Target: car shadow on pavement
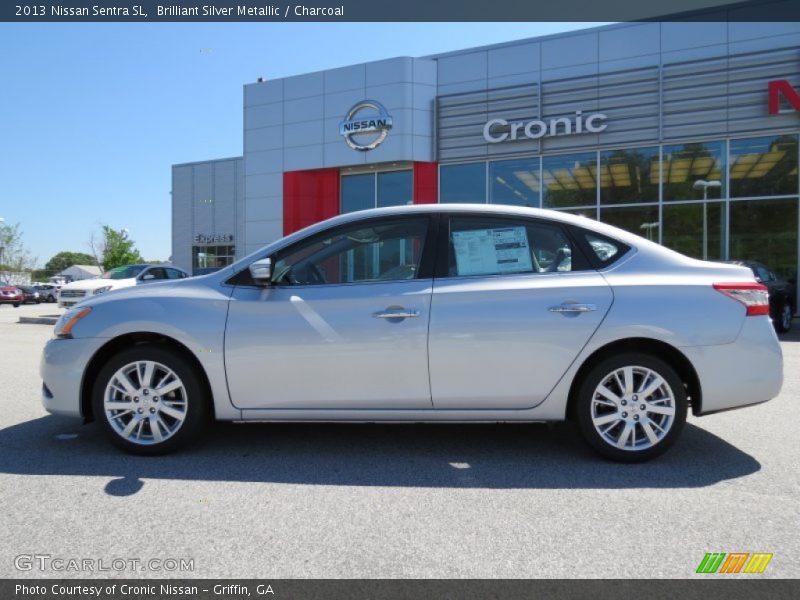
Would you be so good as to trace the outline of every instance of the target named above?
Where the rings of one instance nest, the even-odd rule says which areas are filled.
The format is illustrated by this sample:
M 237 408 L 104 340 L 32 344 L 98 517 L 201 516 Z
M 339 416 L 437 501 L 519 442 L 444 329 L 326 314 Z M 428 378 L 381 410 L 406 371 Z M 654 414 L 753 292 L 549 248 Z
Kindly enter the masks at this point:
M 565 424 L 551 427 L 541 424 L 216 424 L 202 442 L 172 455 L 148 458 L 128 455 L 111 446 L 97 424 L 83 425 L 73 419 L 47 416 L 0 430 L 0 474 L 110 477 L 104 492 L 118 497 L 137 493 L 149 479 L 359 486 L 399 486 L 439 488 L 558 489 L 688 488 L 705 486 L 755 473 L 762 467 L 756 459 L 705 430 L 688 423 L 673 449 L 647 464 L 619 464 L 601 460 L 585 447 L 572 426 Z

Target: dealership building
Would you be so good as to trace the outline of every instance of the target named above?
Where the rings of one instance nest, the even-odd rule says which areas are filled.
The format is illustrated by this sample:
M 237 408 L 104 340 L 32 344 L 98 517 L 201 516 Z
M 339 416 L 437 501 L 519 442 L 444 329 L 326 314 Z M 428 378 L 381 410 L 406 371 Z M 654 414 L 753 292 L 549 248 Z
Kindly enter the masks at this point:
M 290 232 L 341 213 L 383 206 L 443 202 L 495 203 L 551 208 L 609 222 L 700 259 L 760 259 L 785 278 L 796 278 L 798 259 L 798 139 L 800 124 L 800 23 L 751 23 L 656 22 L 619 24 L 424 57 L 400 57 L 244 85 L 243 156 L 175 165 L 172 171 L 173 263 L 189 270 L 223 266 Z

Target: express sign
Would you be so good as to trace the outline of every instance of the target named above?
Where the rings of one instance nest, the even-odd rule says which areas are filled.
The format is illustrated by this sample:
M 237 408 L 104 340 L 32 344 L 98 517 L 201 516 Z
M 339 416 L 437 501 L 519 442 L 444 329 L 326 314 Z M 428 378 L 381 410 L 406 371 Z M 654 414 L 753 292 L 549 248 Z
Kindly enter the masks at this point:
M 511 122 L 500 118 L 490 120 L 483 126 L 483 137 L 489 143 L 497 143 L 516 140 L 521 138 L 536 139 L 544 137 L 561 136 L 586 133 L 593 134 L 600 133 L 607 128 L 606 115 L 602 113 L 594 113 L 584 116 L 582 111 L 576 111 L 574 118 L 564 117 L 554 118 L 547 121 L 536 119 L 528 121 Z

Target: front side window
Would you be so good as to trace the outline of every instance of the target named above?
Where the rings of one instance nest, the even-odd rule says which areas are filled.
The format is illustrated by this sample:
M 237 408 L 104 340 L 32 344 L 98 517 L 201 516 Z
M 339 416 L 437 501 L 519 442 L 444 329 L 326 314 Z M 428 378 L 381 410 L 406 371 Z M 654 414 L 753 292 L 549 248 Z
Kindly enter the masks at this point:
M 408 280 L 417 278 L 429 222 L 427 218 L 370 221 L 354 224 L 329 235 L 317 236 L 294 245 L 279 254 L 274 262 L 273 283 L 280 285 L 306 285 L 339 284 Z
M 573 271 L 573 249 L 565 233 L 559 226 L 536 221 L 469 217 L 453 217 L 450 223 L 449 263 L 448 276 L 470 276 L 564 272 Z

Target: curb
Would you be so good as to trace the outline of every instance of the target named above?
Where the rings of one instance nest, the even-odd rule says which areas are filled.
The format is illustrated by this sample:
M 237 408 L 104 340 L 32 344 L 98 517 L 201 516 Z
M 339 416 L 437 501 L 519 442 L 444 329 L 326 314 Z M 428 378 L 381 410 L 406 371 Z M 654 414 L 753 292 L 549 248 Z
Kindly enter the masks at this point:
M 36 317 L 20 316 L 18 319 L 18 323 L 33 324 L 51 325 L 55 325 L 59 317 L 47 317 L 49 316 Z

